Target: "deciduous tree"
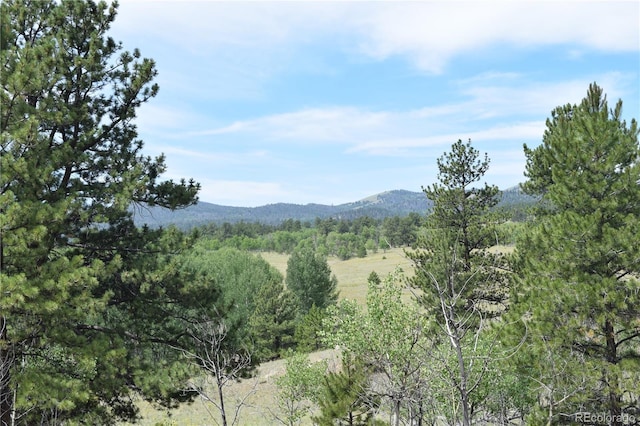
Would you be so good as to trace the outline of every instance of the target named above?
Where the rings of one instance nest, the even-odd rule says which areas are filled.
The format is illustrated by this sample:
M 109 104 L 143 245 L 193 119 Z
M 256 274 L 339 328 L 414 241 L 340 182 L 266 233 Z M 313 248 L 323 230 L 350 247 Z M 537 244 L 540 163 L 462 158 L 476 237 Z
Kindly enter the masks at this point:
M 311 364 L 308 355 L 290 352 L 286 360 L 286 373 L 277 379 L 278 392 L 277 401 L 279 412 L 272 412 L 274 419 L 281 424 L 288 426 L 293 426 L 301 424 L 302 420 L 308 415 L 316 404 L 321 388 L 321 384 L 327 369 L 327 363 L 322 361 Z
M 345 300 L 330 309 L 326 322 L 326 340 L 329 345 L 338 345 L 346 356 L 352 357 L 355 361 L 371 367 L 378 374 L 369 378 L 362 390 L 363 395 L 374 395 L 382 402 L 388 404 L 390 415 L 390 424 L 396 426 L 403 423 L 403 409 L 409 409 L 411 413 L 408 417 L 413 418 L 420 410 L 424 395 L 429 386 L 425 372 L 429 351 L 431 345 L 425 333 L 427 329 L 425 319 L 416 305 L 409 305 L 402 301 L 399 272 L 397 271 L 384 279 L 380 285 L 371 280 L 368 287 L 366 312 L 354 302 Z
M 229 329 L 223 317 L 203 317 L 201 320 L 186 325 L 187 333 L 194 344 L 191 348 L 182 350 L 188 360 L 194 363 L 201 369 L 203 374 L 189 381 L 189 390 L 194 390 L 208 403 L 212 404 L 217 410 L 220 417 L 220 424 L 224 426 L 238 424 L 240 411 L 245 405 L 246 399 L 255 392 L 257 383 L 244 395 L 236 401 L 235 408 L 231 417 L 225 388 L 243 376 L 252 367 L 252 358 L 249 350 L 237 347 L 233 339 L 229 339 Z M 209 412 L 215 422 L 216 416 Z M 214 391 L 210 391 L 212 382 Z
M 281 273 L 263 259 L 251 253 L 228 247 L 212 249 L 209 246 L 210 241 L 205 239 L 196 243 L 193 248 L 183 255 L 182 267 L 187 271 L 203 276 L 206 281 L 220 289 L 223 305 L 231 307 L 223 314 L 229 328 L 233 329 L 233 337 L 237 342 L 239 347 L 250 345 L 251 333 L 249 322 L 253 315 L 260 300 L 257 296 L 263 286 L 283 282 L 283 277 Z

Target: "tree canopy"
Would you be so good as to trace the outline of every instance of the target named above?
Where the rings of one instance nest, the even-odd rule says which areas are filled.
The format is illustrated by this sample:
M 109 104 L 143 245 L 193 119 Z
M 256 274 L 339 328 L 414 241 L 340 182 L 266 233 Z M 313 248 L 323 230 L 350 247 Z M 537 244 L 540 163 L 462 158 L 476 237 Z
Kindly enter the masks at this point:
M 451 389 L 455 389 L 462 414 L 461 419 L 463 425 L 470 425 L 473 413 L 471 408 L 473 392 L 477 389 L 486 372 L 487 361 L 479 361 L 479 336 L 483 331 L 482 323 L 485 317 L 499 313 L 501 309 L 496 309 L 506 291 L 497 272 L 497 258 L 486 251 L 495 241 L 494 232 L 495 218 L 490 209 L 498 203 L 498 187 L 486 184 L 482 187 L 475 187 L 488 170 L 489 162 L 487 153 L 481 158 L 479 151 L 472 146 L 470 140 L 466 144 L 459 140 L 451 146 L 451 150 L 437 160 L 439 181 L 424 189 L 425 193 L 433 202 L 433 208 L 427 220 L 427 228 L 417 243 L 417 249 L 407 254 L 415 266 L 415 274 L 408 280 L 411 286 L 420 290 L 417 298 L 435 325 L 434 331 L 449 348 L 440 348 L 445 352 L 453 352 L 458 367 L 450 369 L 448 356 L 439 357 Z
M 133 202 L 177 208 L 195 203 L 199 185 L 192 181 L 173 182 L 160 179 L 165 170 L 164 157 L 151 158 L 142 154 L 143 142 L 138 138 L 135 124 L 136 110 L 157 94 L 155 63 L 136 50 L 129 52 L 107 34 L 116 16 L 117 3 L 40 0 L 36 1 L 5 1 L 0 4 L 1 33 L 0 112 L 0 279 L 2 294 L 0 301 L 0 408 L 2 422 L 13 420 L 29 423 L 31 418 L 80 418 L 92 423 L 109 423 L 114 417 L 127 418 L 136 414 L 127 395 L 132 387 L 156 401 L 172 399 L 171 381 L 180 376 L 177 370 L 156 368 L 146 357 L 162 348 L 155 345 L 178 338 L 168 325 L 175 312 L 168 303 L 182 301 L 190 291 L 177 289 L 185 282 L 178 279 L 170 254 L 184 247 L 183 237 L 134 227 L 130 207 Z M 162 320 L 148 321 L 153 314 L 162 314 Z M 168 380 L 156 380 L 164 374 Z
M 311 248 L 302 247 L 295 250 L 289 259 L 287 264 L 286 283 L 287 289 L 294 293 L 299 300 L 301 313 L 307 313 L 314 305 L 321 309 L 323 309 L 335 303 L 338 297 L 337 288 L 337 278 L 332 274 L 325 257 L 317 253 Z
M 522 187 L 543 200 L 537 223 L 531 225 L 517 247 L 519 280 L 514 292 L 512 319 L 524 321 L 531 350 L 521 353 L 521 365 L 535 366 L 535 379 L 550 390 L 544 410 L 550 420 L 580 411 L 609 413 L 610 424 L 619 425 L 632 408 L 625 399 L 637 391 L 639 365 L 640 317 L 639 277 L 640 273 L 640 153 L 637 122 L 633 119 L 629 125 L 621 118 L 622 101 L 610 109 L 602 89 L 593 83 L 580 104 L 556 107 L 547 121 L 542 144 L 534 149 L 525 146 L 527 182 Z
M 471 258 L 474 250 L 487 248 L 495 243 L 488 218 L 490 211 L 499 201 L 499 190 L 497 186 L 485 184 L 479 188 L 475 186 L 483 177 L 488 170 L 490 162 L 487 153 L 481 158 L 479 151 L 472 146 L 470 139 L 466 144 L 459 140 L 451 146 L 451 151 L 438 158 L 437 163 L 439 172 L 438 177 L 439 182 L 423 188 L 426 195 L 434 203 L 430 213 L 430 225 L 437 228 L 453 230 L 462 250 L 461 254 L 466 268 L 470 267 Z

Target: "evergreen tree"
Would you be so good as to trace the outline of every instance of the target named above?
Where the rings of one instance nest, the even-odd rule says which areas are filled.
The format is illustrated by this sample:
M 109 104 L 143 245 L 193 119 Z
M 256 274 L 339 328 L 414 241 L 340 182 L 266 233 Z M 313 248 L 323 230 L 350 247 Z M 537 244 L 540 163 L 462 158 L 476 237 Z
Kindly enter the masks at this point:
M 638 276 L 640 272 L 640 167 L 639 131 L 635 118 L 629 125 L 621 118 L 622 100 L 610 109 L 602 89 L 593 83 L 581 103 L 556 107 L 548 121 L 541 145 L 532 149 L 525 145 L 527 182 L 522 187 L 526 191 L 543 199 L 538 221 L 517 246 L 519 274 L 522 278 L 514 294 L 513 318 L 525 320 L 529 350 L 520 354 L 521 364 L 535 365 L 536 381 L 545 384 L 547 397 L 543 405 L 549 416 L 548 421 L 557 421 L 557 415 L 584 411 L 609 413 L 610 424 L 621 425 L 624 415 L 640 409 L 626 397 L 637 394 L 640 366 L 640 297 Z
M 374 271 L 372 271 L 369 275 L 367 281 L 370 284 L 375 286 L 379 286 L 382 282 L 382 281 L 379 275 Z
M 323 321 L 326 315 L 326 311 L 319 308 L 314 304 L 311 308 L 301 319 L 297 324 L 294 337 L 297 345 L 297 350 L 301 352 L 313 352 L 325 348 L 322 341 Z
M 457 368 L 446 368 L 447 361 L 443 358 L 449 384 L 458 394 L 462 415 L 462 424 L 467 425 L 471 423 L 471 395 L 481 381 L 486 369 L 486 362 L 476 362 L 477 354 L 466 349 L 475 347 L 484 317 L 497 315 L 502 309 L 502 304 L 506 291 L 503 280 L 498 273 L 500 259 L 484 250 L 496 242 L 492 238 L 495 219 L 489 210 L 497 203 L 498 187 L 485 184 L 480 189 L 472 186 L 482 179 L 489 167 L 489 159 L 485 153 L 484 160 L 470 142 L 464 144 L 459 139 L 452 147 L 450 151 L 437 160 L 439 181 L 423 190 L 434 205 L 427 220 L 427 226 L 417 244 L 417 249 L 407 254 L 415 265 L 415 275 L 408 280 L 411 286 L 420 290 L 418 300 L 437 325 L 434 329 L 450 347 L 456 359 Z
M 137 137 L 134 121 L 137 108 L 157 94 L 155 62 L 124 50 L 107 33 L 116 15 L 117 3 L 63 0 L 11 1 L 0 2 L 1 35 L 0 56 L 0 154 L 0 423 L 47 421 L 52 416 L 59 421 L 70 419 L 93 424 L 111 423 L 117 418 L 133 418 L 136 413 L 128 394 L 133 388 L 155 402 L 168 402 L 177 395 L 175 386 L 189 373 L 171 355 L 166 344 L 179 344 L 178 306 L 192 296 L 201 303 L 213 302 L 219 293 L 213 288 L 196 296 L 194 287 L 186 288 L 170 253 L 185 247 L 185 240 L 176 234 L 134 228 L 129 207 L 133 202 L 175 208 L 195 203 L 198 184 L 158 180 L 165 169 L 163 156 L 153 159 L 142 155 L 143 143 Z
M 449 153 L 444 153 L 442 157 L 437 160 L 439 182 L 422 189 L 433 204 L 430 214 L 429 226 L 438 228 L 454 230 L 455 238 L 461 249 L 461 255 L 465 269 L 470 269 L 471 261 L 474 251 L 483 249 L 495 244 L 494 230 L 490 225 L 493 218 L 490 214 L 490 209 L 498 203 L 499 190 L 497 186 L 485 184 L 479 188 L 472 186 L 480 181 L 488 170 L 490 162 L 487 153 L 481 159 L 479 151 L 472 147 L 470 139 L 466 144 L 459 140 L 453 144 Z
M 250 320 L 249 325 L 255 348 L 255 357 L 257 361 L 264 361 L 273 359 L 281 356 L 283 351 L 293 346 L 298 304 L 294 295 L 283 287 L 282 281 L 273 280 L 262 285 L 256 296 L 256 307 Z
M 365 367 L 349 354 L 343 355 L 342 369 L 338 372 L 331 372 L 324 376 L 324 382 L 318 398 L 318 403 L 320 410 L 320 415 L 313 418 L 314 422 L 320 426 L 346 425 L 350 426 L 367 425 L 373 424 L 373 413 L 377 405 L 373 399 L 368 397 L 367 390 L 369 375 Z
M 332 274 L 325 257 L 319 255 L 312 249 L 303 247 L 295 250 L 290 257 L 287 264 L 286 279 L 286 287 L 297 296 L 300 304 L 301 313 L 305 313 L 309 311 L 313 305 L 323 309 L 335 303 L 338 297 L 337 288 L 337 278 Z

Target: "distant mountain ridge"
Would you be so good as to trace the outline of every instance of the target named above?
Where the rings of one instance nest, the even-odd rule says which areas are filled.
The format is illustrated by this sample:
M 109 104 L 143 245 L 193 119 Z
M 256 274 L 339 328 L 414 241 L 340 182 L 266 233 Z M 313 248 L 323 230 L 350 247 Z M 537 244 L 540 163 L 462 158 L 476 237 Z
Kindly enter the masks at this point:
M 395 216 L 405 216 L 411 213 L 426 214 L 432 203 L 427 198 L 423 192 L 415 192 L 404 190 L 392 190 L 370 196 L 358 201 L 332 206 L 312 203 L 304 205 L 287 203 L 278 203 L 255 207 L 236 207 L 220 205 L 204 202 L 173 212 L 167 209 L 156 207 L 133 207 L 134 219 L 137 225 L 146 224 L 151 227 L 165 226 L 173 224 L 182 229 L 187 229 L 213 222 L 219 224 L 226 222 L 233 223 L 242 221 L 247 222 L 258 222 L 266 224 L 277 225 L 288 219 L 299 220 L 303 222 L 332 217 L 342 219 L 353 219 L 358 217 L 367 216 L 378 219 Z M 505 205 L 530 203 L 533 199 L 522 193 L 517 186 L 503 191 L 503 198 L 501 203 Z

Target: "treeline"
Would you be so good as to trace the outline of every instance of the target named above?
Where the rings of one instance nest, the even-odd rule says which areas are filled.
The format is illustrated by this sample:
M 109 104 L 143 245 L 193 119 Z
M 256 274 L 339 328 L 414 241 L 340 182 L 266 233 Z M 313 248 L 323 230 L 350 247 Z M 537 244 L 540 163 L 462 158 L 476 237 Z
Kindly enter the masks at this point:
M 267 225 L 256 222 L 252 223 L 242 222 L 217 224 L 213 223 L 198 228 L 194 233 L 209 240 L 208 245 L 212 248 L 231 247 L 245 251 L 270 251 L 289 254 L 300 245 L 312 247 L 319 253 L 325 256 L 335 256 L 342 260 L 347 260 L 354 257 L 364 257 L 368 254 L 396 247 L 413 247 L 424 229 L 428 212 L 424 214 L 411 213 L 406 216 L 398 216 L 376 219 L 366 216 L 353 219 L 332 218 L 322 219 L 317 218 L 313 223 L 289 219 L 278 225 Z M 524 222 L 504 221 L 513 214 L 520 216 L 522 207 L 518 205 L 512 209 L 501 209 L 497 215 L 502 218 L 500 225 L 495 230 L 495 241 L 505 245 L 514 244 L 518 235 L 524 227 Z
M 354 257 L 364 257 L 368 253 L 395 247 L 409 246 L 415 242 L 424 217 L 416 213 L 412 213 L 405 217 L 395 217 L 382 219 L 374 219 L 366 216 L 350 220 L 330 218 L 324 219 L 316 219 L 314 223 L 288 219 L 279 225 L 266 225 L 258 223 L 225 223 L 221 225 L 211 224 L 199 228 L 199 234 L 212 240 L 212 247 L 233 247 L 241 250 L 264 251 L 272 251 L 280 253 L 291 253 L 300 244 L 309 245 L 325 256 L 336 256 L 344 260 Z

